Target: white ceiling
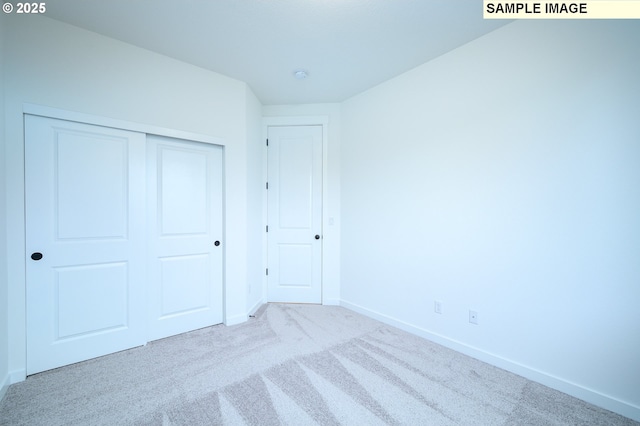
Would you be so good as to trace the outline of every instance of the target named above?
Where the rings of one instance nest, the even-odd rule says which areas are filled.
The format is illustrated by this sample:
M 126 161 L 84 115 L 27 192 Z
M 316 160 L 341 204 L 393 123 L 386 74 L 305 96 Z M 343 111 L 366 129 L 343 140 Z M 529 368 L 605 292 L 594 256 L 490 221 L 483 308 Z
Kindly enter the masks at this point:
M 482 1 L 460 0 L 47 0 L 47 17 L 72 24 L 246 82 L 263 104 L 289 104 L 339 102 L 417 66 L 504 25 L 508 21 L 482 20 Z M 298 68 L 308 71 L 308 79 L 296 80 L 293 75 Z

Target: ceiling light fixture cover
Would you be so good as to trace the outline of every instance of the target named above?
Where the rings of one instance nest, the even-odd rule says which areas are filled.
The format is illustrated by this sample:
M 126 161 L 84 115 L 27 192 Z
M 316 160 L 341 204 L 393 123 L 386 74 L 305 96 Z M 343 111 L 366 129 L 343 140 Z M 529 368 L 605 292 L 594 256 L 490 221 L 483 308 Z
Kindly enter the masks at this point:
M 306 71 L 302 70 L 296 70 L 294 73 L 295 78 L 299 80 L 302 80 L 307 78 L 308 77 L 308 73 Z

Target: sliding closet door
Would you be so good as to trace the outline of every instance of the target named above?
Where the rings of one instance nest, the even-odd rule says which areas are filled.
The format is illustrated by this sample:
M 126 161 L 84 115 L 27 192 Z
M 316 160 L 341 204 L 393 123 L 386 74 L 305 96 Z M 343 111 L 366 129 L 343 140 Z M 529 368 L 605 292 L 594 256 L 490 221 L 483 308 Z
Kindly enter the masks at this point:
M 25 115 L 25 160 L 27 319 L 27 375 L 141 345 L 148 341 L 223 322 L 223 282 L 222 267 L 224 244 L 222 232 L 222 147 L 69 121 Z
M 146 315 L 142 307 L 145 302 L 145 134 L 27 115 L 25 119 L 26 273 L 27 307 L 27 373 L 30 374 L 144 344 L 145 338 Z
M 222 232 L 222 148 L 218 146 L 155 136 L 148 136 L 148 203 L 149 249 L 148 273 L 150 282 L 149 307 L 149 341 L 219 323 L 223 320 L 223 307 L 222 266 L 224 242 Z

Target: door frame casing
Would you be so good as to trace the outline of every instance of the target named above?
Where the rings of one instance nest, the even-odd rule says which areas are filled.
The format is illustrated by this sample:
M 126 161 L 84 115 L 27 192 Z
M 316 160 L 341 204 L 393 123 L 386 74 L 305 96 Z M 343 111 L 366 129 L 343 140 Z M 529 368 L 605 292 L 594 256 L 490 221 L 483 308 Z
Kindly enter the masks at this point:
M 321 259 L 325 259 L 325 238 L 329 231 L 328 190 L 328 148 L 329 116 L 284 116 L 282 117 L 263 117 L 263 182 L 268 182 L 268 151 L 266 143 L 269 127 L 317 126 L 322 126 L 322 224 L 323 234 L 321 240 Z M 268 283 L 267 279 L 266 270 L 268 267 L 268 236 L 266 231 L 266 227 L 268 223 L 268 192 L 265 185 L 263 193 L 263 227 L 265 231 L 263 234 L 263 272 L 264 270 L 262 290 L 263 288 L 262 300 L 267 303 L 267 287 Z M 327 297 L 328 289 L 324 278 L 327 276 L 327 262 L 321 261 L 321 304 L 336 304 L 336 301 L 331 300 Z

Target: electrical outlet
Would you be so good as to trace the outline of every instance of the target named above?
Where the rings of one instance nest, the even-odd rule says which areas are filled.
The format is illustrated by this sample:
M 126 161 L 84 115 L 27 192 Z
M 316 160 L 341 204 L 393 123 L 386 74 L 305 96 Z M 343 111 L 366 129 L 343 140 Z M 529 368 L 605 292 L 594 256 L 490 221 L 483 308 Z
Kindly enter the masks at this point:
M 436 300 L 434 303 L 434 312 L 438 314 L 442 314 L 442 302 Z
M 470 310 L 469 313 L 469 322 L 473 324 L 478 324 L 478 312 L 476 311 Z

